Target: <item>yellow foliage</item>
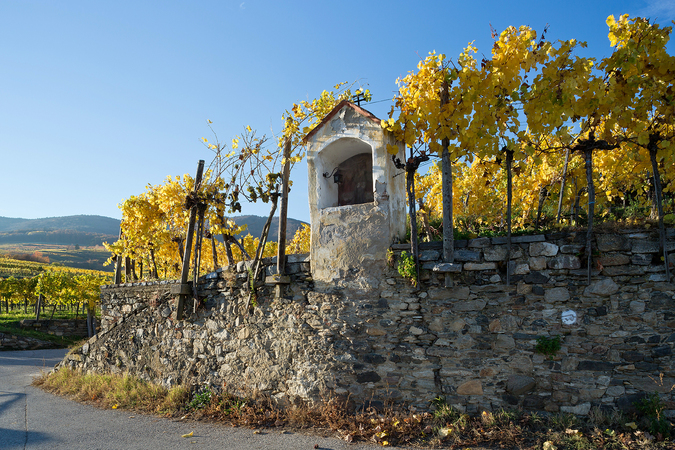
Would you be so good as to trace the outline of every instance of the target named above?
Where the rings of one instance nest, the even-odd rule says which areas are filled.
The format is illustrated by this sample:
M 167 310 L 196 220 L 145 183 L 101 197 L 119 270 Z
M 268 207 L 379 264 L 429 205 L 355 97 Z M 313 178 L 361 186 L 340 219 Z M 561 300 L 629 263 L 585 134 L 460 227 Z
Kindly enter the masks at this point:
M 303 224 L 302 227 L 297 230 L 292 240 L 288 243 L 286 251 L 287 255 L 288 254 L 310 253 L 311 227 L 307 224 Z

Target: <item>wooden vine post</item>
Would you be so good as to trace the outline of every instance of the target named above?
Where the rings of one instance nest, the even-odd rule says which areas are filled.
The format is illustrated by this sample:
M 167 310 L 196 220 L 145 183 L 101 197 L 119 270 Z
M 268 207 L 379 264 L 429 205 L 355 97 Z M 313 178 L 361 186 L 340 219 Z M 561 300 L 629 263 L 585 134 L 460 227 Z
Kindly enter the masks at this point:
M 278 229 L 277 273 L 275 281 L 275 297 L 279 298 L 283 296 L 283 288 L 284 284 L 288 284 L 291 280 L 286 275 L 286 246 L 287 220 L 289 185 L 290 169 L 291 143 L 291 139 L 287 138 L 284 144 L 282 180 L 282 189 Z
M 510 277 L 511 267 L 510 263 L 512 242 L 512 235 L 511 237 L 512 229 L 512 167 L 514 151 L 505 147 L 506 157 L 507 185 L 507 210 L 506 214 L 507 226 L 507 242 L 506 265 L 506 285 L 510 286 Z
M 556 223 L 560 223 L 561 213 L 564 194 L 565 185 L 568 167 L 570 152 L 569 148 L 566 149 L 565 159 L 562 176 L 560 183 L 560 189 L 559 198 L 556 217 Z
M 121 282 L 122 259 L 122 255 L 116 255 L 115 260 L 115 265 L 114 284 L 120 284 Z M 123 232 L 121 227 L 120 225 L 120 230 L 119 237 L 120 241 L 123 237 Z
M 659 235 L 659 244 L 663 257 L 665 268 L 666 282 L 670 283 L 670 272 L 665 233 L 663 204 L 662 199 L 662 186 L 658 168 L 657 155 L 657 151 L 658 149 L 656 136 L 651 135 L 648 147 L 652 168 L 658 215 Z
M 416 215 L 415 188 L 414 183 L 414 176 L 421 163 L 429 160 L 429 156 L 423 151 L 415 157 L 414 149 L 410 146 L 410 156 L 405 163 L 401 162 L 395 155 L 392 155 L 392 159 L 396 168 L 405 170 L 406 176 L 406 189 L 408 200 L 410 224 L 411 226 L 411 251 L 414 259 L 416 271 L 416 282 L 419 282 L 419 257 Z
M 454 237 L 453 214 L 453 193 L 452 188 L 453 184 L 452 173 L 452 166 L 449 153 L 449 139 L 445 137 L 442 141 L 442 188 L 443 210 L 443 261 L 446 263 L 454 263 Z M 441 108 L 448 103 L 448 85 L 447 80 L 444 80 L 441 92 Z M 445 287 L 452 287 L 452 277 L 446 273 L 445 278 Z
M 588 193 L 588 224 L 586 240 L 587 274 L 587 284 L 590 285 L 592 272 L 592 245 L 593 227 L 595 204 L 595 192 L 593 180 L 593 164 L 592 155 L 594 147 L 588 146 L 583 149 L 587 181 Z M 593 137 L 592 134 L 590 140 L 593 141 Z
M 194 248 L 193 275 L 193 282 L 192 286 L 193 294 L 193 311 L 197 310 L 199 304 L 198 291 L 198 282 L 201 265 L 201 252 L 204 233 L 204 225 L 206 205 L 205 203 L 197 203 L 196 236 Z
M 190 257 L 196 220 L 198 209 L 198 205 L 195 203 L 191 205 L 185 250 L 181 274 L 181 280 L 180 284 L 172 289 L 172 294 L 178 294 L 178 299 L 176 307 L 176 320 L 182 320 L 183 316 L 183 311 L 186 299 L 192 292 L 188 283 L 190 264 Z M 200 160 L 198 165 L 193 194 L 197 193 L 201 184 L 204 166 L 204 160 Z

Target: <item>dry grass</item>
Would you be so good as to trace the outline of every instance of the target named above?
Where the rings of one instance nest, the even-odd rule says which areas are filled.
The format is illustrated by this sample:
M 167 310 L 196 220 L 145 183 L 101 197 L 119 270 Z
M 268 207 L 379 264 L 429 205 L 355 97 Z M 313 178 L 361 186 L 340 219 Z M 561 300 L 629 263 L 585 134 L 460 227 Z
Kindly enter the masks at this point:
M 140 410 L 152 413 L 170 414 L 182 409 L 188 397 L 188 390 L 183 387 L 177 387 L 169 389 L 129 376 L 116 375 L 84 374 L 67 368 L 63 368 L 50 374 L 46 374 L 34 380 L 33 384 L 55 394 L 69 397 L 82 402 L 92 402 L 103 408 L 115 408 Z
M 37 379 L 34 384 L 48 391 L 107 408 L 133 409 L 137 411 L 211 421 L 250 428 L 282 428 L 332 434 L 346 441 L 365 441 L 385 446 L 393 445 L 433 448 L 470 448 L 474 446 L 529 450 L 546 448 L 559 450 L 606 449 L 648 450 L 673 448 L 672 436 L 652 436 L 645 430 L 635 429 L 635 418 L 593 410 L 587 419 L 567 414 L 541 415 L 534 413 L 501 410 L 493 413 L 485 411 L 473 417 L 459 412 L 439 398 L 432 402 L 433 412 L 415 413 L 390 405 L 378 410 L 371 408 L 355 410 L 353 402 L 333 398 L 314 408 L 299 402 L 282 408 L 266 396 L 253 394 L 246 399 L 225 393 L 214 393 L 207 387 L 191 392 L 183 387 L 168 389 L 128 376 L 115 375 L 85 374 L 67 369 L 62 369 Z

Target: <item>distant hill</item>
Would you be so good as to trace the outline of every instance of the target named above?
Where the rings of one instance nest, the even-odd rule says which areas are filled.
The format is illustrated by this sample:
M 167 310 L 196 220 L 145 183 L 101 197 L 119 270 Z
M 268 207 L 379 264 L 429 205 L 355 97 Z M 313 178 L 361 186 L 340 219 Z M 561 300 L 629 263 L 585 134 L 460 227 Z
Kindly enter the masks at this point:
M 113 235 L 117 236 L 119 234 L 120 220 L 108 217 L 93 215 L 77 215 L 73 216 L 53 217 L 48 218 L 30 219 L 0 217 L 0 232 L 23 231 L 50 231 L 65 230 L 101 234 Z
M 38 243 L 68 245 L 93 246 L 101 245 L 105 241 L 112 242 L 118 239 L 120 224 L 120 220 L 102 216 L 92 215 L 77 215 L 73 216 L 54 217 L 37 219 L 27 219 L 0 217 L 0 244 Z M 248 224 L 248 228 L 243 234 L 249 233 L 255 237 L 259 237 L 266 221 L 266 217 L 251 215 L 231 217 L 239 225 Z M 289 218 L 287 225 L 287 239 L 291 239 L 297 229 L 301 228 L 304 222 Z M 278 218 L 274 217 L 272 223 L 269 240 L 276 241 L 278 234 Z
M 260 237 L 266 221 L 268 217 L 263 217 L 255 215 L 245 215 L 230 218 L 239 226 L 246 224 L 248 225 L 247 230 L 239 235 L 245 235 L 250 233 L 253 237 Z M 302 227 L 302 225 L 307 223 L 291 218 L 287 218 L 287 231 L 286 235 L 288 240 L 292 239 L 296 231 Z M 278 217 L 273 217 L 270 229 L 269 241 L 278 241 Z
M 0 244 L 11 244 L 36 243 L 67 245 L 94 246 L 100 245 L 105 241 L 115 241 L 119 234 L 120 221 L 112 218 L 94 215 L 77 215 L 70 216 L 30 219 L 0 217 Z

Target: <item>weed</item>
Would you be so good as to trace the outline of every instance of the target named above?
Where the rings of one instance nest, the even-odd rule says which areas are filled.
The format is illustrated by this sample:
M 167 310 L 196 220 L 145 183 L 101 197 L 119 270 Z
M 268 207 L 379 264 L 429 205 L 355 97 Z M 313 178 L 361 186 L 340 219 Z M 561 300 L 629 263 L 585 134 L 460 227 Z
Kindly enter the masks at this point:
M 551 360 L 555 354 L 561 349 L 561 343 L 560 336 L 554 336 L 553 338 L 549 338 L 545 336 L 540 336 L 542 337 L 537 338 L 537 342 L 535 348 L 535 352 L 548 356 Z
M 187 408 L 188 411 L 198 410 L 202 409 L 207 406 L 212 401 L 213 393 L 207 385 L 194 393 L 191 401 L 188 403 Z
M 417 286 L 417 271 L 415 261 L 413 255 L 405 251 L 403 251 L 400 256 L 397 268 L 399 274 L 404 278 L 409 280 L 413 286 Z
M 637 410 L 643 414 L 648 423 L 649 430 L 653 435 L 670 436 L 671 424 L 663 415 L 663 413 L 665 406 L 658 393 L 655 392 L 634 403 Z
M 204 419 L 253 428 L 275 428 L 280 427 L 328 429 L 348 442 L 365 441 L 385 446 L 418 447 L 472 448 L 482 445 L 491 448 L 550 449 L 568 450 L 605 449 L 640 450 L 668 448 L 671 442 L 655 443 L 650 434 L 638 431 L 623 432 L 621 415 L 594 409 L 586 420 L 571 414 L 557 414 L 548 417 L 516 410 L 485 411 L 474 417 L 462 413 L 448 404 L 444 397 L 437 397 L 431 401 L 433 413 L 411 412 L 403 407 L 388 406 L 380 411 L 371 408 L 354 410 L 353 403 L 346 399 L 330 398 L 312 407 L 299 401 L 282 408 L 268 396 L 253 393 L 242 398 L 225 392 L 217 393 L 205 387 L 189 396 L 185 388 L 166 389 L 129 376 L 101 374 L 86 374 L 68 369 L 61 369 L 53 373 L 41 377 L 34 383 L 45 389 L 99 405 L 105 408 L 126 409 L 132 408 L 154 413 L 186 416 L 193 419 Z M 663 417 L 663 404 L 658 396 L 649 398 L 642 404 L 642 413 Z
M 455 423 L 459 420 L 461 416 L 460 412 L 450 405 L 447 404 L 445 397 L 440 396 L 431 401 L 432 405 L 435 409 L 433 414 L 434 420 L 441 424 Z
M 522 411 L 500 409 L 495 413 L 493 414 L 495 423 L 499 425 L 507 425 L 516 422 L 520 419 L 522 415 Z M 536 413 L 532 413 L 531 416 L 536 416 Z
M 184 405 L 187 395 L 187 390 L 183 387 L 165 388 L 128 375 L 123 375 L 84 373 L 66 368 L 62 368 L 48 375 L 43 375 L 35 379 L 33 384 L 54 393 L 71 397 L 79 401 L 94 402 L 105 408 L 109 408 L 115 405 L 122 409 L 140 409 L 151 412 L 168 413 L 173 414 Z
M 387 250 L 386 259 L 387 264 L 390 268 L 394 268 L 395 266 L 395 256 L 394 252 L 390 249 Z
M 560 442 L 566 449 L 581 450 L 595 450 L 597 447 L 585 437 L 582 433 L 577 430 L 567 429 L 561 437 Z
M 248 269 L 247 267 L 248 277 L 249 287 L 251 294 L 251 301 L 250 306 L 254 309 L 257 305 L 257 293 L 255 275 L 253 270 L 250 266 Z
M 590 423 L 595 427 L 601 429 L 615 429 L 620 427 L 626 420 L 621 412 L 616 410 L 606 411 L 598 407 L 593 407 L 590 411 L 588 417 Z
M 549 425 L 552 429 L 560 431 L 564 431 L 568 429 L 573 429 L 578 423 L 578 418 L 574 414 L 568 413 L 557 413 L 549 417 Z

